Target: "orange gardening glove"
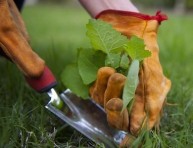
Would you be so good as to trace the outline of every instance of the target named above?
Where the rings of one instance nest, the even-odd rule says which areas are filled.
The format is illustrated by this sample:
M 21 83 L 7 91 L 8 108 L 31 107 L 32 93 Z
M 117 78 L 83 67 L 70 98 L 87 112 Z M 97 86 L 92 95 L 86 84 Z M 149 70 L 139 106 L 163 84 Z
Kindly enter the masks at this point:
M 139 133 L 141 128 L 151 129 L 159 124 L 162 108 L 163 108 L 166 96 L 170 89 L 171 85 L 171 81 L 164 76 L 163 72 L 162 67 L 159 60 L 159 48 L 157 42 L 157 32 L 160 22 L 168 18 L 158 12 L 155 16 L 151 16 L 138 13 L 129 12 L 112 10 L 107 10 L 99 14 L 96 18 L 104 21 L 109 23 L 118 31 L 129 38 L 134 35 L 139 37 L 143 39 L 145 44 L 145 49 L 151 51 L 151 57 L 145 58 L 140 68 L 139 77 L 139 83 L 135 94 L 134 103 L 130 113 L 126 109 L 121 113 L 123 102 L 121 98 L 124 85 L 126 77 L 109 67 L 105 67 L 101 68 L 98 72 L 97 79 L 94 84 L 90 89 L 90 93 L 91 97 L 98 103 L 105 108 L 107 115 L 107 119 L 109 124 L 113 127 L 130 132 L 132 135 L 137 136 Z
M 14 62 L 24 74 L 26 76 L 30 78 L 35 78 L 41 76 L 44 70 L 45 66 L 45 64 L 43 60 L 34 52 L 32 50 L 29 44 L 28 43 L 28 35 L 23 21 L 18 10 L 17 9 L 13 0 L 0 0 L 0 12 L 1 10 L 0 17 L 0 53 L 7 56 L 10 60 Z

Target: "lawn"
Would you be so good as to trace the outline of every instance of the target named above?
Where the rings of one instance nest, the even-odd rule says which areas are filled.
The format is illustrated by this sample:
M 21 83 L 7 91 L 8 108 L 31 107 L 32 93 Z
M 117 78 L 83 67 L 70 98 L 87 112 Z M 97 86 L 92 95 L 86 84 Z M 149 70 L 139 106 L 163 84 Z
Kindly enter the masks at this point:
M 72 147 L 91 146 L 95 147 L 97 146 L 64 123 L 59 120 L 43 107 L 49 100 L 46 94 L 39 94 L 31 89 L 25 82 L 23 76 L 13 64 L 1 58 L 0 63 L 1 70 L 0 77 L 0 97 L 1 101 L 0 106 L 0 147 Z M 160 132 L 153 131 L 145 133 L 145 138 L 144 147 L 192 147 L 193 143 L 193 83 L 193 79 L 192 70 L 193 64 L 192 60 L 193 50 L 192 36 L 193 32 L 192 27 L 193 21 L 191 15 L 179 16 L 169 13 L 169 21 L 163 22 L 159 30 L 158 40 L 160 47 L 160 59 L 163 66 L 165 75 L 172 80 L 172 88 L 167 98 L 168 103 L 164 110 L 161 122 Z M 25 7 L 22 14 L 26 24 L 31 40 L 31 47 L 44 59 L 55 75 L 58 81 L 58 86 L 55 88 L 61 93 L 65 88 L 61 82 L 60 74 L 66 65 L 74 60 L 76 56 L 76 49 L 80 47 L 84 47 L 88 46 L 88 41 L 85 35 L 85 25 L 88 21 L 89 16 L 82 8 L 78 7 L 67 8 L 64 6 L 39 5 L 35 6 L 29 6 Z

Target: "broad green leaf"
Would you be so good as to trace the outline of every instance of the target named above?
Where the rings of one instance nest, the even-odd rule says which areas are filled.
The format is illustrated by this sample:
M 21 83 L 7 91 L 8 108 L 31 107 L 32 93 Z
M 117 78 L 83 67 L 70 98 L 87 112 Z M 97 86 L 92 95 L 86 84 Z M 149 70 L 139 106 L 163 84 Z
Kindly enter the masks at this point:
M 145 58 L 151 55 L 150 51 L 144 49 L 145 47 L 143 40 L 136 37 L 133 37 L 129 40 L 119 32 L 113 29 L 111 25 L 107 23 L 100 20 L 91 19 L 87 25 L 87 36 L 89 37 L 92 47 L 91 49 L 80 49 L 78 53 L 77 62 L 75 65 L 70 65 L 65 68 L 62 74 L 62 80 L 63 84 L 73 92 L 79 96 L 83 98 L 87 98 L 88 96 L 89 84 L 96 80 L 97 72 L 100 67 L 106 66 L 110 66 L 116 69 L 117 71 L 127 75 L 127 79 L 124 87 L 123 94 L 123 110 L 130 105 L 131 108 L 132 104 L 131 100 L 132 101 L 135 95 L 135 92 L 138 84 L 139 62 Z
M 79 74 L 77 65 L 75 64 L 71 64 L 73 65 L 68 65 L 63 71 L 61 77 L 62 83 L 74 93 L 79 96 L 85 99 L 88 98 L 88 94 L 89 90 L 88 86 L 84 85 L 82 80 Z
M 97 72 L 100 67 L 104 66 L 104 60 L 106 55 L 101 52 L 97 51 L 95 51 L 92 49 L 81 49 L 79 50 L 78 61 L 78 68 L 79 72 L 84 84 L 87 85 L 91 83 L 96 80 L 96 78 Z
M 151 52 L 147 50 L 145 50 L 145 48 L 144 41 L 141 39 L 135 36 L 133 36 L 125 46 L 125 50 L 131 58 L 132 60 L 136 59 L 140 61 L 147 57 L 149 57 L 151 54 Z
M 105 62 L 105 66 L 107 66 L 115 68 L 115 69 L 119 67 L 120 62 L 121 58 L 121 53 L 109 53 L 111 54 L 107 55 Z
M 122 111 L 126 108 L 133 98 L 134 98 L 136 89 L 138 84 L 139 78 L 138 79 L 139 67 L 139 60 L 134 60 L 130 63 L 132 64 L 130 65 L 127 77 L 123 91 L 123 106 Z
M 89 37 L 91 44 L 94 49 L 103 51 L 104 53 L 108 54 L 112 51 L 120 48 L 120 50 L 115 50 L 118 52 L 123 49 L 121 47 L 128 42 L 128 40 L 125 36 L 121 35 L 121 33 L 113 29 L 111 25 L 101 20 L 90 19 L 89 23 L 86 25 L 87 29 L 87 36 Z

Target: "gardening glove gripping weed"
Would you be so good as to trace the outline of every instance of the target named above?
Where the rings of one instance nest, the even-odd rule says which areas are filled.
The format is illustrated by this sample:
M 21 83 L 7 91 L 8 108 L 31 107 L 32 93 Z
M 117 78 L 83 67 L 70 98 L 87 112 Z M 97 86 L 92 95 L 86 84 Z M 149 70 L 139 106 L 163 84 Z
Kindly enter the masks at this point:
M 165 77 L 163 73 L 162 67 L 159 60 L 159 48 L 157 42 L 157 30 L 160 22 L 168 18 L 164 15 L 160 14 L 160 12 L 157 12 L 156 16 L 151 16 L 138 13 L 129 12 L 112 10 L 104 11 L 95 17 L 109 23 L 118 31 L 129 38 L 134 35 L 144 40 L 145 45 L 145 49 L 151 51 L 151 56 L 144 59 L 142 64 L 140 68 L 139 77 L 139 83 L 135 93 L 135 96 L 132 109 L 129 113 L 126 109 L 121 113 L 123 105 L 123 101 L 120 99 L 122 92 L 124 83 L 126 78 L 115 72 L 109 75 L 109 68 L 105 69 L 106 68 L 99 69 L 96 82 L 90 89 L 91 97 L 98 102 L 104 107 L 107 113 L 107 119 L 110 125 L 116 128 L 128 131 L 132 134 L 136 136 L 139 134 L 141 128 L 146 126 L 148 130 L 151 129 L 155 126 L 159 124 L 161 113 L 167 93 L 169 92 L 171 85 L 170 80 Z M 105 76 L 105 80 L 101 78 Z M 100 87 L 101 83 L 103 85 Z
M 2 52 L 7 55 L 8 58 L 15 63 L 24 74 L 27 77 L 31 78 L 35 78 L 39 77 L 43 74 L 45 66 L 45 64 L 43 60 L 34 52 L 32 50 L 29 44 L 28 43 L 28 37 L 27 32 L 25 28 L 24 23 L 17 9 L 13 0 L 0 0 L 0 11 L 1 9 L 0 18 L 0 29 L 0 42 L 1 52 Z

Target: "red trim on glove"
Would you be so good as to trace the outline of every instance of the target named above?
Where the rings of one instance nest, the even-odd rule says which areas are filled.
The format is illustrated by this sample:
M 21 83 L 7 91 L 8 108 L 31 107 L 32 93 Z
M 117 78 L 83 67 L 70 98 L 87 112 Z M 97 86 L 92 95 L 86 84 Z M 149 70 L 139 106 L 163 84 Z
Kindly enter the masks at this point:
M 132 16 L 140 18 L 144 20 L 156 20 L 160 23 L 163 21 L 168 19 L 167 15 L 163 14 L 161 14 L 161 11 L 157 11 L 156 15 L 154 16 L 152 16 L 140 13 L 127 11 L 115 10 L 108 9 L 110 10 L 105 10 L 101 12 L 97 15 L 94 17 L 97 19 L 101 16 L 99 15 L 106 14 L 110 14 L 110 13 L 114 14 L 118 14 L 128 16 Z

